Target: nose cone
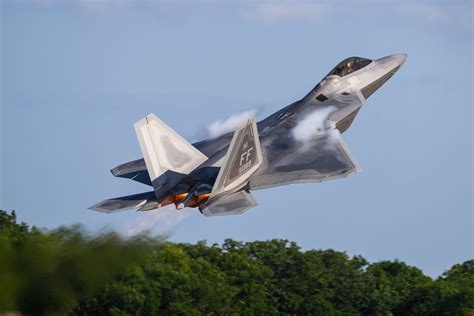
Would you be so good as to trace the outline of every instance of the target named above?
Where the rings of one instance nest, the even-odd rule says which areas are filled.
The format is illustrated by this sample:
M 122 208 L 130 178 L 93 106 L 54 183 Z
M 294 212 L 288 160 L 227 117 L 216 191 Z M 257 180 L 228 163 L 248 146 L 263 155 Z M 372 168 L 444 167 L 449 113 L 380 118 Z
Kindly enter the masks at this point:
M 395 54 L 388 56 L 375 60 L 375 63 L 380 66 L 376 68 L 376 72 L 373 78 L 370 78 L 369 84 L 361 88 L 361 92 L 366 99 L 382 86 L 386 81 L 392 77 L 395 72 L 401 67 L 407 58 L 407 54 Z
M 407 54 L 401 53 L 399 54 L 395 54 L 390 56 L 394 62 L 398 64 L 399 66 L 403 65 L 407 57 Z
M 400 54 L 395 54 L 384 57 L 377 60 L 377 61 L 380 65 L 386 69 L 389 69 L 398 68 L 403 65 L 407 57 L 407 54 L 399 53 Z

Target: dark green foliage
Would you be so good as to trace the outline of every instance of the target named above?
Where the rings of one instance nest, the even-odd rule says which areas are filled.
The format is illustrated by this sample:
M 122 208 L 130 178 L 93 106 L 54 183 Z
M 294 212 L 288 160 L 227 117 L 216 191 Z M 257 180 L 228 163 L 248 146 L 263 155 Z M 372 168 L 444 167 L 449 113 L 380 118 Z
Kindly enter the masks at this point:
M 113 280 L 124 273 L 130 268 L 145 260 L 151 251 L 156 248 L 157 242 L 143 236 L 130 239 L 124 239 L 115 233 L 109 232 L 94 236 L 88 235 L 80 226 L 62 227 L 52 231 L 29 229 L 26 224 L 16 224 L 15 212 L 9 214 L 0 210 L 0 311 L 15 311 L 20 310 L 32 315 L 53 314 L 61 314 L 68 313 L 77 306 L 80 301 L 91 297 L 108 282 Z
M 14 210 L 9 215 L 6 211 L 0 210 L 0 240 L 8 240 L 12 243 L 16 243 L 20 242 L 24 240 L 28 234 L 29 230 L 28 226 L 24 223 L 16 223 L 16 215 Z
M 414 295 L 412 307 L 409 314 L 414 315 L 474 315 L 474 260 L 470 260 L 460 264 L 456 264 L 435 281 L 424 285 Z
M 95 237 L 87 236 L 80 227 L 61 228 L 53 231 L 30 229 L 24 224 L 16 224 L 15 214 L 0 212 L 0 311 L 19 310 L 32 314 L 115 315 L 275 315 L 279 314 L 300 315 L 474 315 L 474 260 L 455 265 L 436 280 L 427 277 L 417 268 L 396 260 L 370 264 L 360 256 L 350 257 L 345 253 L 332 250 L 316 250 L 302 251 L 295 243 L 282 240 L 243 242 L 227 240 L 221 245 L 206 245 L 205 241 L 194 244 L 178 244 L 145 238 L 124 239 L 112 233 Z
M 424 275 L 421 270 L 399 261 L 386 261 L 370 264 L 360 256 L 350 258 L 346 254 L 332 250 L 319 251 L 313 250 L 304 252 L 294 243 L 283 240 L 260 241 L 244 243 L 227 239 L 222 246 L 214 245 L 208 246 L 202 241 L 195 245 L 166 243 L 139 272 L 128 273 L 122 280 L 107 286 L 93 302 L 82 302 L 77 314 L 104 314 L 113 315 L 118 312 L 129 315 L 172 314 L 186 315 L 215 314 L 271 315 L 276 314 L 310 315 L 472 315 L 474 298 L 474 261 L 468 261 L 461 265 L 456 265 L 436 281 Z M 133 288 L 143 295 L 144 300 L 137 300 L 138 295 L 129 295 Z M 113 287 L 122 287 L 121 291 L 110 292 Z M 117 296 L 121 296 L 123 301 L 117 300 Z

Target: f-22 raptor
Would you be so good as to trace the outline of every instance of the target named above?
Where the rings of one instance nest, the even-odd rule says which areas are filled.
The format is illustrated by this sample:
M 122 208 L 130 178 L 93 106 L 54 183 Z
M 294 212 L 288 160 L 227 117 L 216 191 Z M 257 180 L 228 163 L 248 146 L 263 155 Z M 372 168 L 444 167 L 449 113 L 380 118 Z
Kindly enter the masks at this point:
M 153 187 L 152 191 L 133 195 L 109 199 L 94 205 L 90 209 L 107 213 L 131 209 L 147 212 L 173 203 L 178 210 L 186 207 L 197 208 L 206 216 L 240 214 L 258 204 L 250 191 L 289 184 L 315 182 L 346 177 L 360 170 L 359 166 L 341 136 L 351 125 L 365 101 L 391 77 L 405 62 L 407 54 L 395 54 L 375 60 L 358 57 L 351 57 L 344 60 L 332 70 L 303 98 L 285 107 L 257 123 L 254 116 L 234 132 L 190 144 L 153 114 L 148 115 L 134 125 L 142 153 L 143 158 L 120 165 L 111 170 L 113 176 L 131 179 Z

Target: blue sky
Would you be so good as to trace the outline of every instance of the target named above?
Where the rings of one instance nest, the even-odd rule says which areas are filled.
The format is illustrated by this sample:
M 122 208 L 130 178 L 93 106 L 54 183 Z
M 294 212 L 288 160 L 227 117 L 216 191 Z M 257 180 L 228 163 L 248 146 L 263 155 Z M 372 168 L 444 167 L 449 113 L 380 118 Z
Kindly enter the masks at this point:
M 245 240 L 283 238 L 295 241 L 305 249 L 332 248 L 353 255 L 359 254 L 371 261 L 398 259 L 419 267 L 432 276 L 437 276 L 452 265 L 473 257 L 473 188 L 472 1 L 364 2 L 335 1 L 311 2 L 284 1 L 242 2 L 126 1 L 69 1 L 53 0 L 13 2 L 1 1 L 1 35 L 0 208 L 17 211 L 19 219 L 41 227 L 53 228 L 63 224 L 82 223 L 93 231 L 107 226 L 128 234 L 151 228 L 156 233 L 168 233 L 173 241 L 193 242 L 205 239 L 211 243 L 230 238 Z M 148 213 L 128 212 L 110 215 L 88 211 L 87 207 L 103 199 L 149 190 L 146 186 L 114 177 L 108 171 L 116 165 L 141 156 L 132 125 L 151 111 L 191 142 L 203 138 L 210 123 L 244 111 L 256 110 L 261 118 L 302 97 L 336 64 L 346 57 L 355 55 L 374 59 L 398 52 L 408 53 L 408 59 L 400 71 L 369 100 L 344 138 L 364 171 L 346 179 L 317 184 L 294 185 L 254 192 L 260 206 L 240 216 L 205 218 L 192 208 L 179 212 L 169 208 Z

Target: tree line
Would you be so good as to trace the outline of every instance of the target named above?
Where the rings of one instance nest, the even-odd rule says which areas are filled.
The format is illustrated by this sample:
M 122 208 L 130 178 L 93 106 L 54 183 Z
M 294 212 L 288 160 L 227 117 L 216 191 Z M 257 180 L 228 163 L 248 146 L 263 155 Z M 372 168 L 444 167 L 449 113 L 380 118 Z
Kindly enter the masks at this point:
M 242 242 L 228 239 L 222 244 L 209 245 L 204 241 L 193 244 L 168 242 L 164 238 L 141 235 L 127 239 L 112 231 L 91 236 L 79 225 L 49 230 L 40 229 L 17 222 L 15 212 L 0 211 L 0 313 L 15 312 L 30 315 L 224 315 L 444 315 L 474 315 L 474 259 L 456 265 L 434 280 L 417 268 L 398 260 L 370 263 L 361 256 L 350 257 L 346 253 L 333 250 L 302 250 L 296 243 L 278 239 L 266 241 Z

